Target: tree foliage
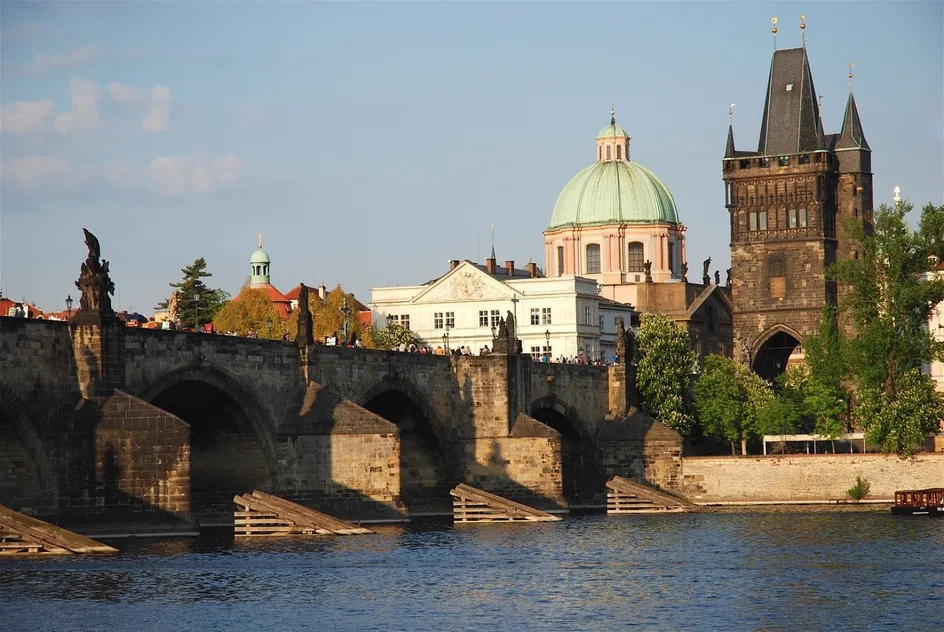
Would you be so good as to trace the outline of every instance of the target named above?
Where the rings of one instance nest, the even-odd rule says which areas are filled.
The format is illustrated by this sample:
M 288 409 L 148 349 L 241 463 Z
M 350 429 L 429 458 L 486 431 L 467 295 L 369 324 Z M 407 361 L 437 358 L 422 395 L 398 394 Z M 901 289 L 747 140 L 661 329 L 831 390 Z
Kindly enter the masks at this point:
M 224 305 L 219 311 L 213 321 L 215 330 L 219 333 L 234 333 L 240 336 L 254 335 L 260 338 L 281 340 L 286 332 L 285 327 L 276 309 L 265 290 L 244 287 L 238 296 Z
M 740 442 L 742 455 L 747 453 L 747 441 L 763 434 L 765 430 L 762 423 L 781 429 L 780 424 L 771 421 L 784 411 L 793 416 L 791 403 L 786 400 L 778 402 L 764 380 L 743 365 L 728 357 L 713 354 L 706 357 L 702 370 L 694 388 L 694 406 L 705 434 L 731 442 L 733 453 L 735 442 Z
M 854 378 L 859 404 L 855 412 L 870 441 L 882 445 L 884 449 L 906 455 L 912 451 L 911 445 L 936 428 L 939 419 L 944 418 L 944 403 L 934 394 L 931 379 L 917 371 L 923 363 L 944 357 L 944 344 L 937 342 L 926 326 L 934 307 L 944 299 L 944 278 L 922 279 L 922 275 L 933 270 L 937 258 L 944 254 L 944 207 L 925 206 L 917 231 L 910 228 L 906 218 L 913 206 L 901 200 L 892 207 L 883 204 L 875 213 L 874 231 L 868 232 L 858 223 L 848 222 L 844 228 L 862 247 L 861 257 L 842 260 L 830 267 L 830 275 L 843 285 L 840 308 L 854 323 L 855 336 L 848 340 L 846 357 L 849 374 Z M 902 414 L 902 410 L 913 410 L 917 415 L 909 417 Z
M 353 295 L 345 292 L 340 284 L 326 294 L 324 302 L 315 291 L 309 292 L 309 309 L 312 315 L 314 339 L 323 341 L 326 337 L 334 336 L 338 338 L 339 344 L 350 341 L 355 335 L 365 347 L 372 349 L 375 345 L 371 328 L 360 323 L 356 300 Z M 285 325 L 290 339 L 294 339 L 297 333 L 298 309 L 290 315 Z M 347 323 L 347 340 L 343 342 L 345 319 Z M 347 310 L 345 315 L 345 305 Z
M 691 432 L 693 421 L 690 402 L 690 388 L 692 375 L 696 365 L 697 357 L 691 349 L 689 333 L 666 315 L 653 314 L 643 317 L 637 338 L 637 366 L 636 385 L 641 397 L 643 410 L 656 419 L 672 428 L 684 436 Z
M 382 349 L 397 349 L 402 343 L 408 347 L 412 344 L 419 346 L 420 341 L 416 334 L 408 328 L 397 322 L 390 322 L 384 328 L 375 330 L 374 335 L 374 341 L 377 348 Z
M 216 315 L 229 299 L 229 294 L 222 290 L 208 287 L 203 280 L 213 275 L 205 270 L 207 266 L 205 259 L 201 257 L 181 270 L 182 278 L 180 282 L 168 284 L 177 291 L 177 318 L 185 327 L 192 328 L 213 321 Z M 169 301 L 165 300 L 158 305 L 167 308 Z

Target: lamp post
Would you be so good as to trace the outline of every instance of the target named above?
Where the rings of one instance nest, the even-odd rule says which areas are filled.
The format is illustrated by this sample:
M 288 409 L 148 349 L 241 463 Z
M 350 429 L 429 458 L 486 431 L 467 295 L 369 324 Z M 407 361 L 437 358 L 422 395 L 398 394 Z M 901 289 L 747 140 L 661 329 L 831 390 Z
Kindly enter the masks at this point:
M 443 342 L 443 347 L 444 351 L 448 351 L 448 330 L 447 332 L 443 334 L 442 338 Z
M 67 308 L 68 319 L 71 320 L 71 315 L 73 303 L 73 298 L 72 300 L 71 295 L 67 295 L 67 297 L 65 300 L 65 304 Z
M 194 293 L 194 314 L 195 318 L 194 323 L 194 329 L 195 333 L 199 333 L 199 317 L 198 313 L 200 296 L 199 293 Z
M 550 336 L 551 335 L 548 328 L 545 333 L 546 344 L 545 347 L 545 353 L 548 357 L 549 361 L 550 359 L 550 346 L 549 342 Z
M 513 304 L 514 315 L 516 327 L 518 326 L 517 307 L 519 300 L 516 296 L 513 296 L 511 300 Z

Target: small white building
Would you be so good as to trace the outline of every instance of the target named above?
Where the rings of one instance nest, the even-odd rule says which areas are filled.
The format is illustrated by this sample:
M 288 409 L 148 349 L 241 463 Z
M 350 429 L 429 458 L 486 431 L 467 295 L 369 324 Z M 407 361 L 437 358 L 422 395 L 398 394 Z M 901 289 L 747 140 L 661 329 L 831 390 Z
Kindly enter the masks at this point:
M 939 303 L 934 310 L 928 322 L 928 328 L 933 334 L 938 341 L 944 341 L 944 303 Z M 930 375 L 936 383 L 938 392 L 944 392 L 944 362 L 940 361 L 936 361 L 922 366 L 922 371 Z M 944 263 L 940 263 L 936 271 L 926 274 L 924 279 L 935 278 L 944 278 Z
M 591 279 L 570 275 L 546 278 L 533 262 L 525 269 L 515 269 L 513 260 L 500 267 L 492 256 L 483 266 L 470 261 L 453 260 L 446 274 L 423 285 L 374 288 L 370 305 L 374 326 L 382 328 L 392 321 L 405 325 L 429 346 L 453 349 L 466 346 L 476 355 L 484 347 L 491 349 L 494 331 L 509 312 L 515 316 L 517 338 L 522 341 L 523 351 L 536 359 L 545 354 L 558 358 L 610 359 L 616 351 L 615 330 L 616 317 L 622 317 L 628 329 L 638 325 L 638 315 L 632 306 L 614 302 L 600 296 L 597 282 Z

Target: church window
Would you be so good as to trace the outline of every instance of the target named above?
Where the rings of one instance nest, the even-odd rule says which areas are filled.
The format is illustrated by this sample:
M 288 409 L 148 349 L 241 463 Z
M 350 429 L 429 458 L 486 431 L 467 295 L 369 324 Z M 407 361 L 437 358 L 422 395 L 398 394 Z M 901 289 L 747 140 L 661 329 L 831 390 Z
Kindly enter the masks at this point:
M 781 299 L 785 297 L 786 293 L 786 277 L 787 263 L 785 253 L 779 252 L 768 253 L 767 264 L 768 289 L 770 298 Z
M 479 327 L 489 327 L 488 310 L 481 310 L 478 312 L 479 322 Z
M 584 324 L 586 325 L 590 325 L 591 323 L 591 319 L 592 315 L 590 306 L 585 306 L 584 315 L 585 316 L 584 320 Z
M 564 248 L 560 245 L 557 249 L 557 275 L 561 277 L 564 273 Z
M 586 264 L 587 268 L 586 270 L 588 274 L 600 274 L 600 244 L 589 244 L 586 248 Z
M 631 242 L 628 247 L 627 272 L 640 272 L 644 271 L 644 248 L 642 242 Z
M 767 215 L 767 211 L 761 211 L 759 214 L 759 230 L 768 230 Z
M 616 156 L 617 160 L 621 160 L 622 156 L 621 152 L 622 148 L 619 144 L 616 147 Z
M 548 325 L 552 324 L 552 315 L 551 308 L 541 308 L 542 321 L 541 325 Z
M 447 329 L 455 328 L 455 316 L 454 312 L 445 312 L 445 325 Z
M 778 160 L 778 165 L 781 166 L 788 166 L 789 164 L 789 157 L 787 156 L 780 156 Z
M 807 209 L 802 207 L 799 211 L 799 227 L 807 227 Z
M 750 225 L 749 230 L 752 231 L 756 231 L 758 226 L 758 221 L 757 223 L 758 218 L 756 212 L 751 212 L 749 217 L 750 221 Z
M 540 325 L 540 312 L 538 308 L 530 308 L 530 325 Z
M 789 228 L 797 228 L 797 209 L 789 209 Z
M 434 329 L 443 329 L 444 324 L 443 313 L 441 312 L 434 312 Z

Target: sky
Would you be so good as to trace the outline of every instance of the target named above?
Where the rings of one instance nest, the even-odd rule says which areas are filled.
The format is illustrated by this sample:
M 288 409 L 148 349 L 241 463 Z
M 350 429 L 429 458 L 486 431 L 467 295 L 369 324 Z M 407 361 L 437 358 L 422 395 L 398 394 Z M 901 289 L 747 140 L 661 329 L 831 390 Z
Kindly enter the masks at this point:
M 839 132 L 848 92 L 849 62 L 854 62 L 854 90 L 866 136 L 873 152 L 875 205 L 890 201 L 896 184 L 915 206 L 944 203 L 944 2 L 520 2 L 130 2 L 4 3 L 0 7 L 0 284 L 7 297 L 30 300 L 46 310 L 63 309 L 86 254 L 82 227 L 97 235 L 117 288 L 114 307 L 149 314 L 195 258 L 207 259 L 210 285 L 237 294 L 246 277 L 259 232 L 272 259 L 272 283 L 286 292 L 300 282 L 342 286 L 367 302 L 372 287 L 421 284 L 446 272 L 449 259 L 485 260 L 493 226 L 497 258 L 544 265 L 543 235 L 559 193 L 572 176 L 595 160 L 595 134 L 608 122 L 610 106 L 632 139 L 632 156 L 668 184 L 687 229 L 687 252 L 693 270 L 710 255 L 721 272 L 729 266 L 729 230 L 721 172 L 731 102 L 737 148 L 756 149 L 772 49 L 770 17 L 779 17 L 778 49 L 800 46 L 799 13 L 806 13 L 806 42 L 827 133 Z

